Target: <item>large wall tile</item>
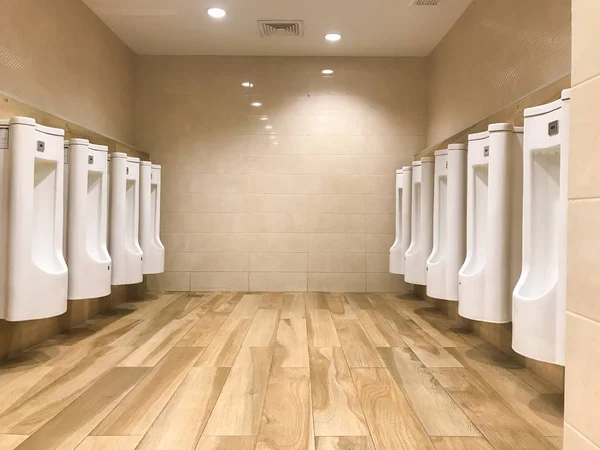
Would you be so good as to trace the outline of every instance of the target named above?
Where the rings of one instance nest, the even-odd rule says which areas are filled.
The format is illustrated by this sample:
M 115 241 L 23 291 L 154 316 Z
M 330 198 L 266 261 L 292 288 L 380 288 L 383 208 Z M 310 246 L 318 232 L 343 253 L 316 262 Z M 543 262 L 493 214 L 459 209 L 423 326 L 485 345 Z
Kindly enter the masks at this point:
M 307 272 L 297 273 L 265 272 L 250 272 L 250 291 L 269 291 L 273 292 L 290 291 L 307 291 Z
M 600 429 L 598 425 L 598 411 L 600 407 L 600 350 L 600 323 L 569 312 L 567 318 L 566 366 L 565 391 L 565 421 L 567 422 L 594 443 L 600 443 Z
M 598 51 L 598 25 L 600 22 L 600 3 L 595 0 L 572 0 L 572 24 L 573 28 L 572 37 L 572 60 L 573 64 L 572 83 L 576 85 L 588 79 L 600 74 L 600 55 Z
M 345 292 L 366 292 L 366 274 L 350 273 L 308 273 L 308 291 L 322 291 Z
M 228 290 L 241 291 L 243 292 L 248 291 L 249 283 L 249 276 L 248 272 L 192 272 L 190 278 L 190 287 L 192 291 L 217 291 Z
M 394 236 L 395 169 L 410 162 L 424 144 L 427 76 L 425 58 L 392 58 L 166 57 L 143 56 L 138 58 L 138 141 L 154 152 L 153 159 L 163 165 L 162 233 L 167 250 L 167 267 L 171 274 L 187 274 L 185 283 L 180 275 L 170 275 L 174 285 L 200 290 L 302 290 L 311 289 L 364 291 L 368 286 L 380 291 L 398 286 L 387 272 L 387 254 Z M 325 63 L 335 69 L 335 77 L 324 77 L 319 73 Z M 253 88 L 241 87 L 242 81 L 252 81 Z M 251 106 L 252 101 L 263 103 L 259 108 Z
M 569 200 L 568 219 L 568 241 L 567 294 L 568 310 L 600 322 L 600 303 L 597 299 L 600 288 L 600 280 L 597 274 L 600 269 L 600 235 L 597 230 L 600 223 L 600 199 L 591 200 Z
M 567 423 L 565 423 L 564 433 L 563 450 L 599 450 L 600 448 L 592 443 L 588 439 Z
M 570 199 L 600 197 L 600 185 L 597 181 L 597 168 L 600 164 L 600 154 L 597 150 L 600 146 L 600 129 L 597 125 L 600 114 L 600 74 L 593 79 L 572 89 L 570 124 L 569 187 L 568 194 Z

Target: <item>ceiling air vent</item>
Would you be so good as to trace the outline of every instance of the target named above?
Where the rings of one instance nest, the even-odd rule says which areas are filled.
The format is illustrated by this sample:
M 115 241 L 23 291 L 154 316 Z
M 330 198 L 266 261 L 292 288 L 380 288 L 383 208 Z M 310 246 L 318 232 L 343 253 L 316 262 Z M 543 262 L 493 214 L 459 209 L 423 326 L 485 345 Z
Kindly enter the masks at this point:
M 443 0 L 411 0 L 410 6 L 438 6 L 441 4 Z
M 281 36 L 296 36 L 303 37 L 303 21 L 265 21 L 259 20 L 258 23 L 260 33 L 262 37 Z

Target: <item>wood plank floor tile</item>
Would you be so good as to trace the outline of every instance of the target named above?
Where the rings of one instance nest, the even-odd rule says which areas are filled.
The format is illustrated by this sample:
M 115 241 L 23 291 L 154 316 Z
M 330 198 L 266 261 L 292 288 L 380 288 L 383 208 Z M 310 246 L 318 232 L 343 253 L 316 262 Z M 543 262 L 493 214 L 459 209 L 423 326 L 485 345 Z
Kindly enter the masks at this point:
M 258 347 L 263 347 L 274 346 L 276 335 L 279 318 L 279 311 L 274 309 L 259 309 L 256 313 L 244 340 L 241 346 Z
M 88 436 L 83 441 L 75 450 L 135 450 L 141 439 L 141 436 Z
M 91 433 L 93 435 L 119 436 L 136 435 L 143 435 L 149 428 L 181 383 L 201 353 L 203 349 L 194 347 L 178 347 L 170 350 L 161 362 L 149 372 L 145 378 L 117 405 Z
M 369 432 L 353 381 L 342 349 L 338 347 L 328 347 L 323 348 L 310 348 L 310 366 L 312 401 L 314 421 L 314 430 L 315 436 L 353 436 L 368 435 Z
M 357 319 L 356 314 L 348 302 L 344 294 L 338 293 L 326 293 L 325 296 L 325 300 L 328 308 L 334 320 L 339 319 Z
M 281 311 L 283 306 L 284 293 L 266 293 L 263 297 L 259 306 L 259 309 L 275 309 Z
M 23 365 L 16 365 L 10 368 L 5 366 L 0 366 L 0 397 L 2 400 L 0 403 L 0 413 L 4 412 L 21 398 L 36 384 L 46 376 L 53 370 L 50 366 L 33 366 L 23 363 Z
M 436 450 L 495 450 L 486 439 L 482 437 L 433 437 L 432 440 L 435 446 Z
M 316 437 L 316 450 L 376 450 L 370 437 L 366 436 L 347 436 L 343 437 Z
M 162 293 L 158 298 L 155 299 L 121 303 L 118 307 L 119 310 L 128 309 L 132 312 L 126 316 L 130 319 L 151 319 L 161 312 L 171 303 L 182 296 L 186 295 L 186 293 L 176 292 Z
M 247 347 L 250 357 L 244 363 L 234 364 L 216 403 L 203 434 L 217 436 L 256 435 L 258 434 L 265 397 L 273 353 L 273 347 Z
M 257 440 L 256 436 L 226 436 L 222 437 L 216 436 L 203 436 L 196 450 L 255 450 L 256 440 Z
M 402 450 L 433 450 L 433 445 L 404 396 L 387 370 L 380 368 L 374 368 L 368 369 L 358 368 L 351 371 L 375 446 L 381 450 L 387 449 Z
M 230 317 L 235 318 L 253 318 L 261 302 L 262 298 L 264 294 L 245 294 L 233 310 Z
M 539 393 L 522 381 L 511 372 L 497 363 L 481 352 L 475 349 L 456 348 L 449 351 L 467 368 L 473 373 L 477 374 L 496 391 L 502 398 L 511 398 L 511 407 L 524 419 L 545 436 L 562 436 L 563 430 L 563 420 L 562 405 L 557 404 L 563 395 L 558 394 L 554 395 L 555 402 L 551 401 L 552 395 Z
M 196 320 L 181 319 L 172 321 L 137 349 L 130 354 L 127 358 L 120 363 L 120 367 L 154 367 L 175 345 L 190 329 L 196 322 Z
M 400 334 L 395 331 L 387 321 L 384 316 L 377 311 L 373 310 L 358 310 L 356 314 L 368 336 L 376 347 L 391 347 L 408 348 L 407 344 L 405 343 Z
M 355 312 L 362 310 L 373 310 L 374 308 L 372 304 L 368 299 L 365 294 L 355 293 L 346 293 L 345 296 L 351 306 Z
M 307 326 L 308 342 L 310 347 L 340 347 L 341 345 L 335 326 L 330 313 L 328 310 L 316 309 L 307 310 Z
M 290 319 L 283 319 L 279 321 L 276 342 L 273 364 L 274 367 L 309 367 L 308 340 L 305 319 L 299 319 L 294 318 Z
M 176 344 L 176 346 L 204 347 L 208 346 L 218 331 L 227 319 L 228 314 L 209 311 L 201 317 L 192 327 Z
M 350 367 L 385 367 L 385 364 L 381 358 L 375 347 L 358 320 L 336 320 L 335 324 L 341 344 Z
M 101 377 L 80 396 L 40 428 L 19 446 L 19 450 L 53 450 L 57 449 L 66 450 L 75 449 L 85 438 L 88 434 L 134 385 L 140 381 L 149 369 L 145 368 L 124 368 L 118 367 L 112 369 Z
M 436 320 L 428 320 L 420 315 L 418 310 L 405 310 L 404 314 L 415 323 L 432 338 L 443 347 L 473 347 L 470 343 L 445 325 L 435 321 Z
M 319 292 L 305 292 L 304 297 L 307 310 L 329 310 L 329 308 L 326 300 L 325 293 Z
M 192 368 L 185 379 L 144 437 L 136 450 L 194 450 L 200 438 L 207 421 L 229 373 L 229 368 Z M 197 447 L 203 450 L 204 446 Z
M 16 403 L 0 416 L 0 433 L 11 434 L 32 434 L 79 396 L 97 379 L 107 372 L 130 353 L 132 349 L 127 347 L 107 348 L 83 360 L 79 364 L 32 395 Z M 52 375 L 51 371 L 48 375 Z
M 387 319 L 390 324 L 402 338 L 410 348 L 417 356 L 425 366 L 430 368 L 447 367 L 462 367 L 461 363 L 435 340 L 426 333 L 416 324 L 413 321 L 399 318 L 396 316 L 390 316 Z
M 311 404 L 310 381 L 309 369 L 304 368 L 278 368 L 272 371 L 268 385 L 256 450 L 315 450 Z
M 306 311 L 304 295 L 301 293 L 285 293 L 283 299 L 283 303 L 282 308 L 281 319 L 300 318 L 306 318 Z
M 379 350 L 392 376 L 408 400 L 410 404 L 429 436 L 482 436 L 476 427 L 456 404 L 431 373 L 421 363 L 411 350 L 395 348 L 380 348 Z
M 435 377 L 487 439 L 495 450 L 539 450 L 552 448 L 550 442 L 509 407 L 499 395 L 490 387 L 471 373 L 465 368 L 440 368 L 438 369 L 430 369 Z M 506 400 L 511 401 L 510 397 Z
M 243 297 L 244 297 L 244 293 L 236 292 L 230 292 L 226 293 L 221 294 L 222 299 L 218 300 L 214 300 L 203 305 L 199 308 L 201 312 L 210 304 L 212 305 L 211 308 L 212 311 L 225 314 L 230 314 L 237 306 Z
M 196 365 L 206 367 L 231 367 L 236 359 L 239 350 L 251 324 L 251 319 L 247 318 L 236 318 L 229 317 L 215 335 L 212 341 L 208 346 L 198 361 Z
M 0 450 L 13 450 L 17 448 L 23 441 L 29 437 L 28 435 L 17 435 L 3 434 L 5 435 L 0 434 Z

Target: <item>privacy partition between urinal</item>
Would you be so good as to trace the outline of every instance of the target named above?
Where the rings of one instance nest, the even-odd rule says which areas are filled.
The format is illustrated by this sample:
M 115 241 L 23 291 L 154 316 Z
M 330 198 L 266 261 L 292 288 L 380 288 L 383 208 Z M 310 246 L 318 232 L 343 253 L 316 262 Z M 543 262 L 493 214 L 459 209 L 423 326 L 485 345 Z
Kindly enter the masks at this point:
M 144 161 L 140 163 L 140 243 L 143 253 L 143 274 L 156 274 L 164 272 L 164 267 L 165 249 L 160 239 L 160 210 L 161 188 L 161 166 L 152 164 L 149 162 Z
M 432 251 L 433 200 L 434 158 L 426 157 L 413 163 L 412 184 L 412 209 L 411 242 L 405 256 L 405 282 L 414 284 L 426 285 L 426 261 Z
M 465 261 L 459 272 L 459 315 L 474 320 L 496 323 L 506 323 L 511 321 L 511 293 L 520 273 L 521 257 L 522 177 L 522 129 L 508 124 L 491 124 L 486 132 L 469 135 L 467 179 L 467 251 Z
M 117 153 L 110 154 L 110 205 L 109 238 L 109 252 L 112 259 L 112 285 L 119 285 L 139 283 L 143 280 L 143 253 L 139 243 L 139 165 L 139 158 L 128 157 L 125 153 Z
M 406 166 L 396 172 L 396 213 L 395 217 L 396 225 L 396 238 L 394 243 L 390 249 L 390 273 L 399 274 L 404 274 L 405 270 L 404 265 L 405 254 L 410 244 L 411 234 L 411 205 L 412 201 L 411 197 L 412 187 L 412 166 Z
M 67 152 L 68 184 L 67 231 L 67 261 L 69 268 L 69 278 L 68 299 L 73 300 L 102 297 L 111 293 L 111 260 L 107 247 L 108 207 L 108 150 L 106 146 L 90 144 L 86 139 L 72 139 L 64 143 Z
M 68 271 L 63 254 L 63 236 L 64 130 L 41 126 L 32 118 L 14 117 L 8 121 L 0 123 L 0 234 L 1 238 L 0 259 L 0 318 L 10 321 L 20 321 L 45 318 L 63 314 L 67 308 Z
M 513 294 L 513 350 L 527 357 L 551 363 L 565 365 L 566 279 L 566 244 L 567 226 L 569 135 L 569 113 L 570 91 L 566 89 L 558 101 L 525 110 L 523 161 L 524 165 L 523 220 L 523 245 L 522 272 Z
M 427 294 L 431 297 L 454 301 L 458 301 L 458 272 L 465 259 L 466 209 L 466 177 L 467 147 L 462 144 L 452 144 L 447 149 L 435 152 L 433 243 L 433 250 L 427 262 Z

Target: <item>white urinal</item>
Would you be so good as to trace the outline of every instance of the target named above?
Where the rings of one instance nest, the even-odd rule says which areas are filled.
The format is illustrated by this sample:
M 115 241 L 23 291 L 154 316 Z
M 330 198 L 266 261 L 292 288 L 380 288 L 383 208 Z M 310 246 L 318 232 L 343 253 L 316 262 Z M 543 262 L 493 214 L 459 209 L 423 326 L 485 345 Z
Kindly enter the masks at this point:
M 116 153 L 110 154 L 110 203 L 109 252 L 112 259 L 112 285 L 119 285 L 139 283 L 143 280 L 143 253 L 138 240 L 139 218 L 139 158 L 128 157 L 125 153 Z
M 397 171 L 396 180 L 396 238 L 394 243 L 390 250 L 390 272 L 396 274 L 405 274 L 404 266 L 405 254 L 410 244 L 411 236 L 411 206 L 412 200 L 411 196 L 412 188 L 412 166 L 404 166 L 402 169 Z
M 33 118 L 15 117 L 7 121 L 2 121 L 0 125 L 1 178 L 0 185 L 0 234 L 1 238 L 0 259 L 0 317 L 10 321 L 20 321 L 46 318 L 63 314 L 67 308 L 68 271 L 63 254 L 63 236 L 64 130 L 37 125 Z
M 111 294 L 111 259 L 107 249 L 108 203 L 108 150 L 106 146 L 90 144 L 86 139 L 72 139 L 65 142 L 68 173 L 66 186 L 68 186 L 67 222 L 67 261 L 69 268 L 69 280 L 68 299 L 73 300 L 102 297 Z
M 144 255 L 143 266 L 143 274 L 155 274 L 164 272 L 164 267 L 165 249 L 160 239 L 160 210 L 161 188 L 161 165 L 154 165 L 149 162 L 144 161 L 140 163 L 140 244 Z
M 486 132 L 469 135 L 467 179 L 467 250 L 466 259 L 459 273 L 459 315 L 474 320 L 496 323 L 506 323 L 511 321 L 511 293 L 520 272 L 521 242 L 522 190 L 522 129 L 508 124 L 491 124 Z
M 426 261 L 430 254 L 432 249 L 433 203 L 434 158 L 426 157 L 413 164 L 412 195 L 412 210 L 411 243 L 405 255 L 405 282 L 414 284 L 426 285 Z
M 433 237 L 433 250 L 427 262 L 427 294 L 431 297 L 454 301 L 458 301 L 458 272 L 465 259 L 466 209 L 466 178 L 467 146 L 462 144 L 451 144 L 447 150 L 442 150 L 435 153 L 434 204 Z
M 552 103 L 525 110 L 523 193 L 523 241 L 522 272 L 513 294 L 513 350 L 530 358 L 556 364 L 565 365 L 566 277 L 567 193 L 569 145 L 569 113 L 570 91 L 565 90 L 560 99 Z

